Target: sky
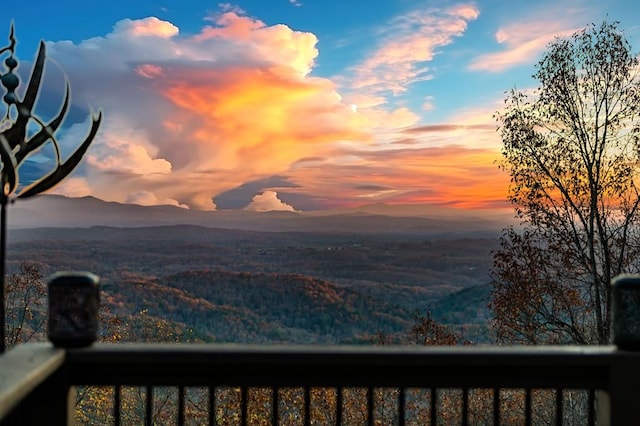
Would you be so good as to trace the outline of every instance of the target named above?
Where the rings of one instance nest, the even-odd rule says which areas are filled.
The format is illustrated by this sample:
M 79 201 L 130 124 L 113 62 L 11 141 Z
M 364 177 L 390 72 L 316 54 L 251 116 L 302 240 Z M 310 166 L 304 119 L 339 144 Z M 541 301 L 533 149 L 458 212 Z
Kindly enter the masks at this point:
M 40 40 L 44 40 L 49 61 L 36 111 L 42 118 L 52 117 L 62 103 L 65 76 L 70 81 L 72 107 L 58 136 L 64 156 L 68 156 L 87 134 L 91 113 L 103 112 L 103 121 L 99 132 L 76 172 L 50 192 L 75 197 L 91 195 L 108 201 L 148 205 L 169 204 L 197 210 L 321 210 L 375 203 L 439 205 L 461 209 L 505 208 L 509 176 L 495 165 L 501 148 L 494 113 L 502 108 L 506 90 L 535 88 L 531 75 L 546 46 L 557 36 L 567 36 L 592 23 L 617 20 L 635 51 L 640 50 L 640 4 L 635 0 L 486 0 L 472 1 L 396 0 L 241 0 L 225 3 L 197 0 L 149 0 L 97 2 L 40 0 L 17 3 L 0 11 L 0 47 L 7 44 L 10 25 L 14 22 L 21 77 L 26 81 Z M 49 146 L 23 164 L 20 176 L 24 184 L 55 166 Z

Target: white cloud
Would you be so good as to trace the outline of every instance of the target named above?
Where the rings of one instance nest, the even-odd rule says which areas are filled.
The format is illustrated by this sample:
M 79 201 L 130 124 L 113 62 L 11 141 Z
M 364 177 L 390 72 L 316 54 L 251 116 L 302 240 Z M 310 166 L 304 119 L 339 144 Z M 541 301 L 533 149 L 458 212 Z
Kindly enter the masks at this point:
M 277 193 L 274 191 L 265 191 L 262 193 L 254 196 L 251 202 L 243 209 L 245 210 L 261 212 L 272 211 L 296 211 L 293 207 L 283 202 L 277 197 Z
M 185 204 L 182 204 L 177 201 L 178 200 L 170 199 L 159 200 L 156 195 L 152 192 L 148 191 L 138 191 L 130 194 L 126 197 L 125 202 L 128 203 L 137 204 L 146 206 L 161 205 L 170 205 L 179 207 L 187 209 L 190 207 Z
M 164 159 L 156 157 L 158 149 L 150 141 L 144 129 L 136 129 L 136 124 L 128 122 L 126 118 L 110 115 L 104 120 L 101 130 L 96 139 L 95 146 L 87 156 L 87 162 L 98 171 L 150 177 L 158 174 L 165 175 L 171 172 L 171 163 Z M 83 123 L 82 128 L 87 128 Z
M 422 108 L 423 111 L 429 111 L 434 109 L 435 108 L 434 101 L 434 97 L 432 96 L 426 96 L 423 103 Z
M 153 37 L 170 38 L 178 35 L 179 31 L 176 26 L 166 21 L 163 21 L 155 17 L 150 17 L 138 20 L 124 19 L 118 22 L 114 27 L 113 34 L 128 35 L 135 37 Z

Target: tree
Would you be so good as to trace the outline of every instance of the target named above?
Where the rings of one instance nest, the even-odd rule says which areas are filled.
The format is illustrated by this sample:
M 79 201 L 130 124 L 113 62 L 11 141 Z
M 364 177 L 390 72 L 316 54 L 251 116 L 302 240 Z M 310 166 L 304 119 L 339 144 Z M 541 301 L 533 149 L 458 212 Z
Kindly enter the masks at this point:
M 495 315 L 495 326 L 498 338 L 504 341 L 538 344 L 549 343 L 605 344 L 610 341 L 610 282 L 618 273 L 639 271 L 640 247 L 638 174 L 640 161 L 640 82 L 637 75 L 638 62 L 617 23 L 604 22 L 599 26 L 591 25 L 567 38 L 558 38 L 549 45 L 533 76 L 540 84 L 533 92 L 512 90 L 505 99 L 505 109 L 496 115 L 503 144 L 500 167 L 511 176 L 508 197 L 521 226 L 505 228 L 494 258 L 490 307 Z
M 6 324 L 7 328 L 6 339 L 6 347 L 10 348 L 16 345 L 44 335 L 46 323 L 46 315 L 44 311 L 47 290 L 39 264 L 27 261 L 21 261 L 18 266 L 17 270 L 9 275 L 6 282 Z
M 431 313 L 427 311 L 425 315 L 417 313 L 414 318 L 414 322 L 409 333 L 409 338 L 412 343 L 428 346 L 452 346 L 460 344 L 467 344 L 468 342 L 459 335 L 453 331 L 447 326 L 439 323 L 431 317 Z

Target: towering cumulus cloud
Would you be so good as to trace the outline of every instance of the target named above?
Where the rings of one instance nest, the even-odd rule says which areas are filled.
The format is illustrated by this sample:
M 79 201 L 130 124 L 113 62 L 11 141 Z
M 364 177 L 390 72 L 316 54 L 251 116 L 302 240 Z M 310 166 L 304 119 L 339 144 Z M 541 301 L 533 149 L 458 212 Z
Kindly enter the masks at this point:
M 317 55 L 316 38 L 313 34 L 294 31 L 283 25 L 268 26 L 260 21 L 230 11 L 217 15 L 198 35 L 181 36 L 176 25 L 154 18 L 119 21 L 109 35 L 88 39 L 76 45 L 66 41 L 49 44 L 50 54 L 65 68 L 74 84 L 73 100 L 78 105 L 93 105 L 104 109 L 107 120 L 88 158 L 85 181 L 96 195 L 116 201 L 132 200 L 144 190 L 146 203 L 154 200 L 171 200 L 201 209 L 213 209 L 212 196 L 253 179 L 285 170 L 300 157 L 325 154 L 328 144 L 336 141 L 365 139 L 365 134 L 358 129 L 349 105 L 344 105 L 331 80 L 309 76 Z

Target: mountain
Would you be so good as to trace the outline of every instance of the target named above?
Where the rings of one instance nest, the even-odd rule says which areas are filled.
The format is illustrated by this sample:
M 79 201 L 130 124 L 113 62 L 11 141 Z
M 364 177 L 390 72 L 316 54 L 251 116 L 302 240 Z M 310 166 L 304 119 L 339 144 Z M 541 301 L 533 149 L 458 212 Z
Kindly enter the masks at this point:
M 403 333 L 416 312 L 432 311 L 434 318 L 461 328 L 472 341 L 486 341 L 486 285 L 499 230 L 507 224 L 497 216 L 430 206 L 392 206 L 381 204 L 329 211 L 302 212 L 194 211 L 171 206 L 148 207 L 108 202 L 91 197 L 75 198 L 48 195 L 14 203 L 8 208 L 8 271 L 26 259 L 38 263 L 45 275 L 62 270 L 87 270 L 99 275 L 111 310 L 130 318 L 135 327 L 152 334 L 180 336 L 181 341 L 306 342 L 364 342 L 378 331 L 393 334 Z
M 184 224 L 221 228 L 262 231 L 331 232 L 344 232 L 390 234 L 419 234 L 442 235 L 478 234 L 495 235 L 510 222 L 509 215 L 503 211 L 463 210 L 432 206 L 374 204 L 355 208 L 324 211 L 294 212 L 275 211 L 269 212 L 256 212 L 241 210 L 202 211 L 185 209 L 174 206 L 146 206 L 108 202 L 92 197 L 72 198 L 55 195 L 43 195 L 26 200 L 19 200 L 8 209 L 8 223 L 11 228 L 112 226 L 117 227 L 133 227 Z

